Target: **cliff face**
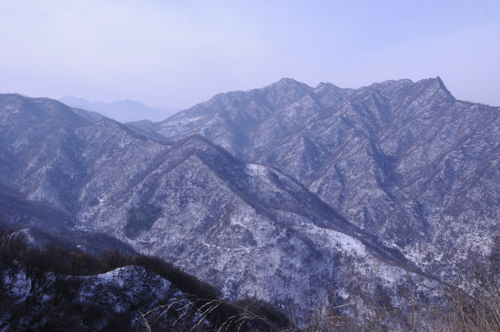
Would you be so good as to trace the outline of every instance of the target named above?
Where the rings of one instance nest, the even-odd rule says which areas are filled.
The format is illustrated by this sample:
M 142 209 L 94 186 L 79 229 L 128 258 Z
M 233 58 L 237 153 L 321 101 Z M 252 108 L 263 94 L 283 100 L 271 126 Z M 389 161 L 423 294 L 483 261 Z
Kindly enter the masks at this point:
M 489 254 L 491 235 L 498 231 L 499 174 L 499 108 L 455 100 L 439 78 L 414 83 L 408 80 L 389 81 L 358 89 L 341 89 L 326 83 L 313 88 L 290 79 L 284 79 L 263 89 L 223 94 L 143 130 L 139 127 L 130 128 L 110 120 L 90 121 L 60 103 L 46 99 L 31 99 L 14 95 L 0 95 L 1 179 L 3 185 L 21 197 L 50 207 L 71 218 L 66 223 L 72 229 L 104 232 L 128 243 L 137 251 L 158 255 L 221 289 L 226 299 L 234 300 L 250 297 L 264 300 L 285 311 L 300 325 L 306 323 L 314 314 L 343 303 L 355 303 L 349 315 L 370 315 L 370 302 L 386 296 L 396 310 L 404 310 L 418 295 L 428 301 L 438 296 L 444 281 L 459 281 L 467 275 L 460 265 L 473 257 Z

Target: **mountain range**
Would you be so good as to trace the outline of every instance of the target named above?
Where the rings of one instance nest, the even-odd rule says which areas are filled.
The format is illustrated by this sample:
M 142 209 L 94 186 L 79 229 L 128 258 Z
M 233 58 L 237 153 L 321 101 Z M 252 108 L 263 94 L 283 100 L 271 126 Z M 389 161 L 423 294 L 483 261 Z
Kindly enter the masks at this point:
M 401 326 L 413 304 L 443 303 L 446 288 L 466 283 L 475 263 L 485 260 L 498 249 L 500 185 L 500 108 L 457 100 L 439 79 L 385 81 L 357 89 L 344 89 L 326 82 L 314 87 L 286 78 L 260 89 L 223 93 L 159 122 L 135 122 L 123 124 L 47 98 L 29 98 L 14 94 L 0 95 L 0 200 L 10 203 L 0 210 L 3 224 L 45 228 L 52 232 L 106 233 L 141 253 L 156 255 L 219 289 L 227 302 L 251 298 L 263 301 L 286 313 L 298 327 L 307 326 L 318 314 L 334 310 L 361 323 L 374 317 L 373 306 L 387 302 L 394 315 L 386 319 L 394 326 Z
M 65 96 L 58 100 L 72 107 L 98 113 L 112 119 L 121 122 L 130 122 L 142 120 L 159 121 L 175 113 L 173 110 L 163 107 L 150 107 L 138 101 L 129 100 L 125 100 L 108 103 L 104 102 L 93 102 L 79 97 Z

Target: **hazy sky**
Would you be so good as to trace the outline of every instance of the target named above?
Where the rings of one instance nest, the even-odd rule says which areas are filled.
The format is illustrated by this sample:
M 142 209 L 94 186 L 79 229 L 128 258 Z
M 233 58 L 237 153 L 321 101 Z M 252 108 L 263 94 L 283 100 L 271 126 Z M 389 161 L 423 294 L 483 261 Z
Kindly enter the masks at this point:
M 388 79 L 405 78 L 418 79 L 440 76 L 454 95 L 458 98 L 500 106 L 500 1 L 420 0 L 313 1 L 231 0 L 227 1 L 93 0 L 0 0 L 0 92 L 17 92 L 33 96 L 59 97 L 73 95 L 93 100 L 110 101 L 129 98 L 142 101 L 153 106 L 168 106 L 181 110 L 220 92 L 260 87 L 285 77 L 291 77 L 314 86 L 323 81 L 343 87 L 357 87 Z

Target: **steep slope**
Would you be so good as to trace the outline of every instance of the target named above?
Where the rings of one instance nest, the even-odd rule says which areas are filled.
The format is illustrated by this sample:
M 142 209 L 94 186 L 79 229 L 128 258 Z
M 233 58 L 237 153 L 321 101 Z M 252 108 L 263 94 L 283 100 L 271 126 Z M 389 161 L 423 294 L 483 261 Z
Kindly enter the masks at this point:
M 0 111 L 6 119 L 14 109 L 18 114 L 19 126 L 12 119 L 9 125 L 23 128 L 27 115 L 36 111 L 39 116 L 25 130 L 18 130 L 18 138 L 3 146 L 15 163 L 28 158 L 46 159 L 46 164 L 37 164 L 36 172 L 29 172 L 32 166 L 21 166 L 5 184 L 31 199 L 47 203 L 74 216 L 77 228 L 109 234 L 129 243 L 138 251 L 159 255 L 221 289 L 226 299 L 237 300 L 252 297 L 266 301 L 287 312 L 295 322 L 303 325 L 319 312 L 348 300 L 355 304 L 350 314 L 362 317 L 371 314 L 366 308 L 377 294 L 385 294 L 393 299 L 395 308 L 403 310 L 410 302 L 403 299 L 425 289 L 429 290 L 424 296 L 429 300 L 439 293 L 430 291 L 441 287 L 390 245 L 383 244 L 374 236 L 354 225 L 292 178 L 275 169 L 263 165 L 240 162 L 223 149 L 199 136 L 189 136 L 173 145 L 158 141 L 111 120 L 104 120 L 92 123 L 77 116 L 57 102 L 5 98 L 5 105 Z M 299 98 L 308 89 L 300 84 L 298 90 L 281 96 L 290 81 L 284 81 L 282 88 L 272 87 L 261 95 L 270 107 L 279 107 Z M 50 110 L 57 108 L 72 113 L 63 121 Z M 32 148 L 47 141 L 55 143 L 49 148 Z M 360 284 L 348 287 L 350 278 L 356 278 Z M 331 296 L 342 287 L 345 292 L 338 298 Z M 407 281 L 408 274 L 418 281 L 418 285 Z M 398 286 L 408 288 L 406 293 L 397 293 Z M 57 185 L 41 185 L 53 178 Z M 49 126 L 54 130 L 28 129 Z M 35 107 L 17 107 L 24 103 Z M 21 146 L 16 144 L 20 139 L 25 143 Z
M 85 109 L 74 108 L 75 107 L 72 108 L 73 112 L 87 120 L 91 122 L 96 122 L 102 120 L 107 119 L 107 117 L 96 112 L 84 110 Z
M 21 238 L 29 245 L 38 248 L 43 248 L 47 246 L 69 250 L 80 250 L 88 254 L 98 254 L 105 251 L 116 250 L 128 254 L 132 254 L 136 252 L 128 245 L 111 236 L 105 234 L 79 230 L 75 226 L 75 219 L 72 215 L 38 202 L 30 201 L 25 199 L 19 194 L 5 188 L 0 188 L 0 243 L 4 243 L 9 240 L 12 236 Z M 1 235 L 1 229 L 10 230 L 7 234 Z
M 408 80 L 388 81 L 357 89 L 342 89 L 324 82 L 313 89 L 291 79 L 286 79 L 261 89 L 218 95 L 209 101 L 196 106 L 158 124 L 158 132 L 170 138 L 181 137 L 187 133 L 198 133 L 219 143 L 245 160 L 275 167 L 296 179 L 351 222 L 366 230 L 383 238 L 386 243 L 396 245 L 417 264 L 430 271 L 438 269 L 449 278 L 456 266 L 474 261 L 473 256 L 486 254 L 491 248 L 492 234 L 499 232 L 499 172 L 500 112 L 498 108 L 456 100 L 446 88 L 440 78 L 412 82 Z M 279 91 L 271 96 L 272 102 L 263 103 L 261 96 L 270 90 Z M 246 115 L 257 109 L 262 111 L 250 121 Z M 217 120 L 228 117 L 230 113 L 232 122 Z
M 266 166 L 240 163 L 222 149 L 199 137 L 190 137 L 174 145 L 166 146 L 152 159 L 139 163 L 145 166 L 137 170 L 131 166 L 137 156 L 134 152 L 140 141 L 128 137 L 127 143 L 121 147 L 111 145 L 112 156 L 105 154 L 91 157 L 95 166 L 91 171 L 94 176 L 82 191 L 82 202 L 96 200 L 96 204 L 82 207 L 79 219 L 83 228 L 103 231 L 129 242 L 139 251 L 155 254 L 168 260 L 223 290 L 224 295 L 230 300 L 254 297 L 290 310 L 293 318 L 300 322 L 307 320 L 319 309 L 329 305 L 329 293 L 333 292 L 333 285 L 317 286 L 320 280 L 343 283 L 348 270 L 358 269 L 362 276 L 369 269 L 388 269 L 397 276 L 391 282 L 404 282 L 403 276 L 410 272 L 419 272 L 400 253 L 383 245 L 372 236 L 358 229 L 292 179 Z M 348 257 L 360 258 L 371 267 L 343 262 Z M 308 274 L 297 273 L 304 268 L 314 268 Z M 85 132 L 90 137 L 99 137 L 96 132 Z M 104 193 L 103 197 L 94 198 L 96 192 Z M 120 165 L 128 165 L 127 169 L 120 169 Z M 121 142 L 115 137 L 111 142 Z M 114 170 L 121 175 L 111 175 Z M 94 125 L 85 130 L 96 129 Z M 282 291 L 289 286 L 290 291 Z M 92 151 L 98 151 L 94 145 Z
M 76 199 L 76 189 L 81 180 L 86 175 L 81 163 L 79 150 L 81 143 L 74 134 L 75 129 L 81 126 L 88 125 L 89 121 L 77 115 L 68 107 L 61 103 L 49 99 L 41 98 L 34 99 L 23 97 L 19 95 L 0 95 L 0 180 L 4 186 L 14 188 L 32 200 L 47 202 L 53 207 L 67 211 L 72 211 L 76 207 L 72 204 Z
M 24 199 L 20 194 L 6 188 L 0 188 L 0 226 L 5 227 L 34 227 L 51 231 L 67 231 L 75 226 L 75 219 L 69 214 L 46 205 Z
M 257 89 L 246 92 L 233 92 L 217 95 L 208 101 L 197 105 L 190 109 L 178 113 L 158 124 L 156 130 L 166 137 L 176 140 L 195 134 L 199 134 L 208 138 L 213 142 L 221 146 L 237 157 L 242 157 L 247 148 L 252 146 L 253 137 L 251 133 L 262 121 L 270 116 L 273 112 L 302 98 L 310 92 L 311 88 L 292 79 L 285 78 L 276 83 L 261 89 Z

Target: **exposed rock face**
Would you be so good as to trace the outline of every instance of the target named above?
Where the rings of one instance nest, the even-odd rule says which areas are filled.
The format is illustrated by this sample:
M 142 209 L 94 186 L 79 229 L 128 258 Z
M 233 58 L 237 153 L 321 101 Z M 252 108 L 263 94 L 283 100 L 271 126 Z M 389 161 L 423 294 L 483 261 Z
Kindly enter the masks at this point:
M 499 108 L 456 101 L 438 78 L 414 83 L 408 80 L 384 82 L 356 90 L 337 88 L 329 83 L 313 88 L 288 78 L 262 89 L 222 94 L 155 125 L 127 127 L 108 119 L 95 122 L 80 116 L 58 102 L 10 95 L 0 96 L 0 178 L 2 184 L 27 199 L 38 201 L 73 217 L 76 229 L 105 232 L 127 242 L 139 251 L 158 255 L 221 289 L 228 300 L 257 297 L 285 310 L 301 326 L 317 312 L 345 301 L 355 304 L 359 317 L 370 314 L 369 305 L 381 293 L 388 296 L 394 308 L 403 310 L 417 294 L 430 300 L 439 295 L 440 279 L 451 280 L 460 276 L 459 264 L 470 256 L 487 254 L 492 233 L 498 232 L 499 188 Z M 356 287 L 348 286 L 353 278 L 358 282 Z
M 0 331 L 19 330 L 82 331 L 107 331 L 134 330 L 141 331 L 146 329 L 145 318 L 150 326 L 166 331 L 179 331 L 190 329 L 201 317 L 194 305 L 189 305 L 189 300 L 167 280 L 138 266 L 127 266 L 101 274 L 90 276 L 70 276 L 24 268 L 20 264 L 0 262 L 0 310 Z M 211 331 L 209 322 L 202 322 L 199 328 L 192 331 Z M 172 308 L 161 315 L 160 306 Z M 147 313 L 156 310 L 155 314 Z M 181 319 L 174 324 L 179 316 Z M 140 314 L 146 314 L 144 318 Z

